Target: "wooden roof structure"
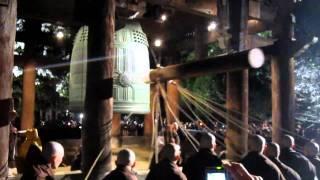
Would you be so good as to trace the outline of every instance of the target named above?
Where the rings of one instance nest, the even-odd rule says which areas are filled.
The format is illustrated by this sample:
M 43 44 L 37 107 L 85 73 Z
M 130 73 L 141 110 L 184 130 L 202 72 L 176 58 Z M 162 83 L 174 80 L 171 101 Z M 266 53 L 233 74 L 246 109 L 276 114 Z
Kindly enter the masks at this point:
M 272 75 L 272 99 L 273 137 L 277 142 L 280 138 L 282 133 L 281 128 L 293 132 L 294 93 L 293 62 L 290 51 L 292 46 L 290 31 L 292 23 L 290 17 L 292 10 L 293 2 L 286 0 L 250 0 L 246 1 L 234 0 L 227 1 L 223 0 L 130 0 L 102 1 L 106 4 L 100 7 L 94 0 L 34 0 L 30 1 L 18 0 L 18 17 L 34 19 L 77 28 L 89 23 L 89 18 L 93 21 L 91 25 L 92 29 L 91 34 L 92 38 L 89 44 L 89 50 L 91 50 L 91 57 L 96 57 L 107 54 L 113 57 L 112 40 L 114 36 L 114 18 L 119 26 L 126 21 L 139 21 L 150 40 L 160 36 L 164 37 L 170 47 L 174 44 L 176 49 L 191 48 L 184 45 L 194 45 L 193 41 L 197 41 L 194 36 L 201 35 L 201 29 L 199 34 L 194 35 L 195 31 L 200 28 L 205 29 L 208 22 L 215 19 L 219 24 L 219 28 L 214 33 L 212 41 L 218 38 L 233 38 L 236 53 L 220 58 L 209 67 L 216 67 L 214 63 L 225 65 L 224 60 L 236 59 L 240 57 L 247 59 L 247 54 L 245 50 L 261 46 L 264 42 L 251 42 L 250 46 L 245 47 L 248 40 L 253 41 L 256 33 L 271 29 L 276 30 L 278 41 L 272 48 L 279 51 L 274 55 L 271 63 Z M 101 176 L 100 170 L 108 169 L 111 161 L 110 156 L 110 138 L 109 134 L 112 122 L 112 68 L 110 61 L 91 63 L 87 75 L 88 75 L 86 100 L 88 105 L 85 111 L 87 120 L 84 125 L 83 131 L 85 135 L 83 140 L 84 160 L 85 167 L 83 172 L 87 172 L 96 156 L 97 151 L 101 149 L 104 162 L 99 164 L 95 174 Z M 237 72 L 227 72 L 227 109 L 241 111 L 241 125 L 248 128 L 248 63 L 240 64 L 242 71 L 233 67 Z M 244 153 L 246 148 L 247 132 L 235 126 L 229 120 L 227 136 L 231 137 L 227 145 L 231 150 L 232 160 Z M 165 80 L 180 77 L 178 71 L 189 74 L 185 69 L 194 70 L 192 65 L 185 64 L 180 66 L 171 67 L 172 75 Z M 157 20 L 159 14 L 165 11 L 171 16 L 167 22 L 162 23 Z M 203 66 L 207 66 L 208 61 L 199 62 L 197 73 L 201 71 Z M 162 74 L 159 67 L 154 73 L 157 79 Z M 32 38 L 40 38 L 40 36 L 33 36 L 25 41 L 35 42 Z M 11 92 L 11 85 L 5 87 L 7 92 Z M 191 39 L 185 38 L 187 33 L 191 33 Z M 114 6 L 116 1 L 116 17 L 114 17 Z M 228 70 L 227 66 L 222 66 L 221 70 Z M 9 65 L 6 74 L 11 74 Z M 108 126 L 100 126 L 100 122 L 104 123 Z M 170 67 L 166 67 L 162 69 L 169 71 Z M 202 39 L 200 43 L 208 43 Z M 102 136 L 100 132 L 108 132 Z M 7 77 L 3 82 L 9 82 Z M 107 36 L 104 40 L 101 36 Z M 231 62 L 230 67 L 235 65 Z M 34 82 L 29 84 L 34 86 Z M 229 2 L 230 6 L 225 5 Z M 38 61 L 47 61 L 42 59 Z
M 195 40 L 194 35 L 195 29 L 200 27 L 205 31 L 208 23 L 213 20 L 220 22 L 223 18 L 222 13 L 218 11 L 218 6 L 223 6 L 223 1 L 215 0 L 150 0 L 117 0 L 116 18 L 116 22 L 119 27 L 124 23 L 128 21 L 139 21 L 148 37 L 150 42 L 157 38 L 161 38 L 170 44 L 167 49 L 175 49 L 177 50 L 194 48 Z M 89 0 L 35 0 L 30 1 L 18 0 L 18 18 L 34 19 L 76 29 L 83 25 L 87 24 L 90 16 L 90 10 L 93 3 Z M 255 4 L 256 0 L 250 0 L 254 3 L 250 3 L 252 16 L 248 21 L 248 28 L 249 34 L 254 34 L 266 30 L 273 25 L 274 13 L 270 13 L 275 7 L 261 3 Z M 220 24 L 219 30 L 208 33 L 208 39 L 206 43 L 213 42 L 219 37 L 224 37 L 228 36 L 227 29 L 228 24 L 224 22 Z M 28 37 L 17 31 L 17 41 L 28 41 Z M 157 18 L 164 12 L 169 16 L 167 21 L 163 23 Z M 48 42 L 52 41 L 52 37 L 36 36 L 34 38 L 41 38 L 40 42 Z M 258 37 L 253 35 L 253 41 L 262 42 L 264 46 L 270 44 L 270 42 L 260 41 Z M 16 64 L 23 64 L 23 57 L 16 58 Z M 58 61 L 52 60 L 41 61 L 42 64 L 50 63 L 49 64 L 55 63 Z M 130 19 L 134 15 L 138 15 L 135 19 Z M 254 9 L 259 8 L 259 11 Z

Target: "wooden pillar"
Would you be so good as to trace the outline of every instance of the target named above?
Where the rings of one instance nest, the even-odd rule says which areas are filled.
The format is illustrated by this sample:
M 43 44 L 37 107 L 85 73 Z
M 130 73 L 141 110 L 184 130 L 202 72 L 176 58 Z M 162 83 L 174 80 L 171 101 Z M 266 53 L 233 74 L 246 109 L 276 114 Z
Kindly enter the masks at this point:
M 8 5 L 0 6 L 0 18 L 1 22 L 0 35 L 0 179 L 2 180 L 7 179 L 8 175 L 8 162 L 9 140 L 9 116 L 10 104 L 12 96 L 12 72 L 14 61 L 14 48 L 16 28 L 17 6 L 17 0 L 10 0 L 12 1 L 7 1 Z
M 21 129 L 26 130 L 26 129 L 30 129 L 34 127 L 34 123 L 35 103 L 35 89 L 36 69 L 35 63 L 31 61 L 27 61 L 25 65 L 24 64 L 23 79 L 23 89 L 22 110 L 21 125 Z
M 290 10 L 292 6 L 292 2 L 286 2 L 282 1 L 280 8 L 281 12 L 276 22 L 282 25 L 278 27 L 278 30 L 274 30 L 276 36 L 279 39 L 276 45 L 279 53 L 273 56 L 271 64 L 272 88 L 272 129 L 273 127 L 272 135 L 272 140 L 279 143 L 280 139 L 283 134 L 289 134 L 294 132 L 295 122 L 294 118 L 295 112 L 295 96 L 294 85 L 295 87 L 294 59 L 290 57 L 293 55 L 289 53 L 292 52 L 291 38 L 290 35 L 291 21 Z
M 204 22 L 200 22 L 196 28 L 195 33 L 195 59 L 205 59 L 203 58 L 207 57 L 208 50 L 207 46 L 208 38 L 208 32 L 206 28 L 207 26 L 208 25 Z
M 144 136 L 148 138 L 152 138 L 153 132 L 153 123 L 154 119 L 153 121 L 152 116 L 151 112 L 152 114 L 153 99 L 156 92 L 156 88 L 155 84 L 151 84 L 150 87 L 150 113 L 146 114 L 144 118 Z
M 167 84 L 167 91 L 168 103 L 172 111 L 173 111 L 173 114 L 166 108 L 167 117 L 167 121 L 170 125 L 173 122 L 175 122 L 175 119 L 173 115 L 174 114 L 178 119 L 179 117 L 179 109 L 177 105 L 179 105 L 179 93 L 177 87 L 177 85 L 179 85 L 180 80 L 175 80 L 173 81 L 168 81 Z
M 121 114 L 119 113 L 114 112 L 112 120 L 112 129 L 111 133 L 112 137 L 119 137 L 121 134 Z
M 83 122 L 82 136 L 83 152 L 83 165 L 82 170 L 84 175 L 86 175 L 96 159 L 101 151 L 102 152 L 89 178 L 93 180 L 104 178 L 105 173 L 111 170 L 111 134 L 113 111 L 113 99 L 112 95 L 113 83 L 112 75 L 113 67 L 113 62 L 115 54 L 114 42 L 115 30 L 115 0 L 98 0 L 91 3 L 91 12 L 87 13 L 90 15 L 88 41 L 88 59 L 100 59 L 97 61 L 88 62 L 87 71 L 87 79 L 85 105 L 85 118 Z
M 226 138 L 227 156 L 228 159 L 236 160 L 240 160 L 246 152 L 247 148 L 247 140 L 248 132 L 246 131 L 248 128 L 248 103 L 249 105 L 248 96 L 249 92 L 248 83 L 248 70 L 247 70 L 237 72 L 227 73 L 227 102 L 226 106 L 229 111 L 228 112 L 229 118 L 228 116 L 227 124 L 228 126 Z M 242 115 L 233 112 L 234 111 L 242 113 Z
M 289 134 L 294 132 L 295 123 L 294 118 L 295 108 L 294 77 L 294 59 L 285 58 L 281 59 L 278 57 L 273 57 L 271 65 L 272 83 L 272 127 L 273 131 L 272 136 L 273 141 L 280 143 L 281 136 L 284 134 Z
M 227 100 L 226 104 L 229 116 L 227 122 L 228 127 L 226 136 L 227 158 L 236 161 L 241 159 L 246 152 L 247 148 L 248 128 L 249 88 L 248 79 L 248 70 L 242 70 L 242 71 L 227 73 Z M 248 0 L 239 0 L 237 1 L 229 1 L 230 15 L 230 22 L 232 38 L 229 46 L 234 50 L 238 51 L 245 50 L 246 46 L 247 30 L 248 8 Z M 240 115 L 235 114 L 234 111 L 240 112 L 242 114 Z

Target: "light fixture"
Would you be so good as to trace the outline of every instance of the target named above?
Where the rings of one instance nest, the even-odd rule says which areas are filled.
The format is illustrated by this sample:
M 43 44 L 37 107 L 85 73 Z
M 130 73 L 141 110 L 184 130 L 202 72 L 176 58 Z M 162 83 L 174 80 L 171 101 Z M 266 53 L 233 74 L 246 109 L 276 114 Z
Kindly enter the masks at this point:
M 315 44 L 318 42 L 319 38 L 315 36 L 314 38 L 313 36 L 312 43 Z
M 64 38 L 64 33 L 62 31 L 58 31 L 56 34 L 56 37 L 60 40 Z
M 161 21 L 163 22 L 167 20 L 167 15 L 166 14 L 162 14 L 161 17 Z
M 265 56 L 262 50 L 258 48 L 256 48 L 251 50 L 250 49 L 248 56 L 249 63 L 252 68 L 259 68 L 264 64 L 265 60 Z
M 157 47 L 161 47 L 162 43 L 162 40 L 160 39 L 156 39 L 154 42 L 154 46 Z
M 207 28 L 209 32 L 214 31 L 217 27 L 217 22 L 213 21 L 211 21 L 208 26 Z
M 84 118 L 84 114 L 82 113 L 81 114 L 80 112 L 79 117 L 81 120 Z

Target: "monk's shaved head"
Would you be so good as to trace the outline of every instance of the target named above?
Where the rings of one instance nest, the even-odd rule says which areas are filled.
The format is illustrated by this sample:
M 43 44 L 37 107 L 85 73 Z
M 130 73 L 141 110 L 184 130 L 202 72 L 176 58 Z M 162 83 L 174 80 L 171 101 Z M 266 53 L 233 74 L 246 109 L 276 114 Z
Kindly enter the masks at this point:
M 57 168 L 61 163 L 64 156 L 64 150 L 63 146 L 59 143 L 54 141 L 49 141 L 51 142 L 46 143 L 43 149 L 42 153 L 44 157 L 49 162 L 50 162 L 53 168 Z

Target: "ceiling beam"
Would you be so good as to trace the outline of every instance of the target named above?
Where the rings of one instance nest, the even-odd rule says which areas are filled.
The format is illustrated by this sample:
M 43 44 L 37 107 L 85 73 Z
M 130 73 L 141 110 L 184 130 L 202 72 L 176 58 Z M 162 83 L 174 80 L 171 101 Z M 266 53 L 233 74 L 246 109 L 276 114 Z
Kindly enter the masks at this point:
M 217 5 L 216 0 L 196 0 L 198 1 L 192 3 L 188 3 L 184 0 L 147 0 L 145 1 L 151 4 L 164 6 L 162 7 L 167 8 L 171 8 L 180 11 L 185 12 L 199 16 L 207 18 L 215 18 L 217 15 Z

